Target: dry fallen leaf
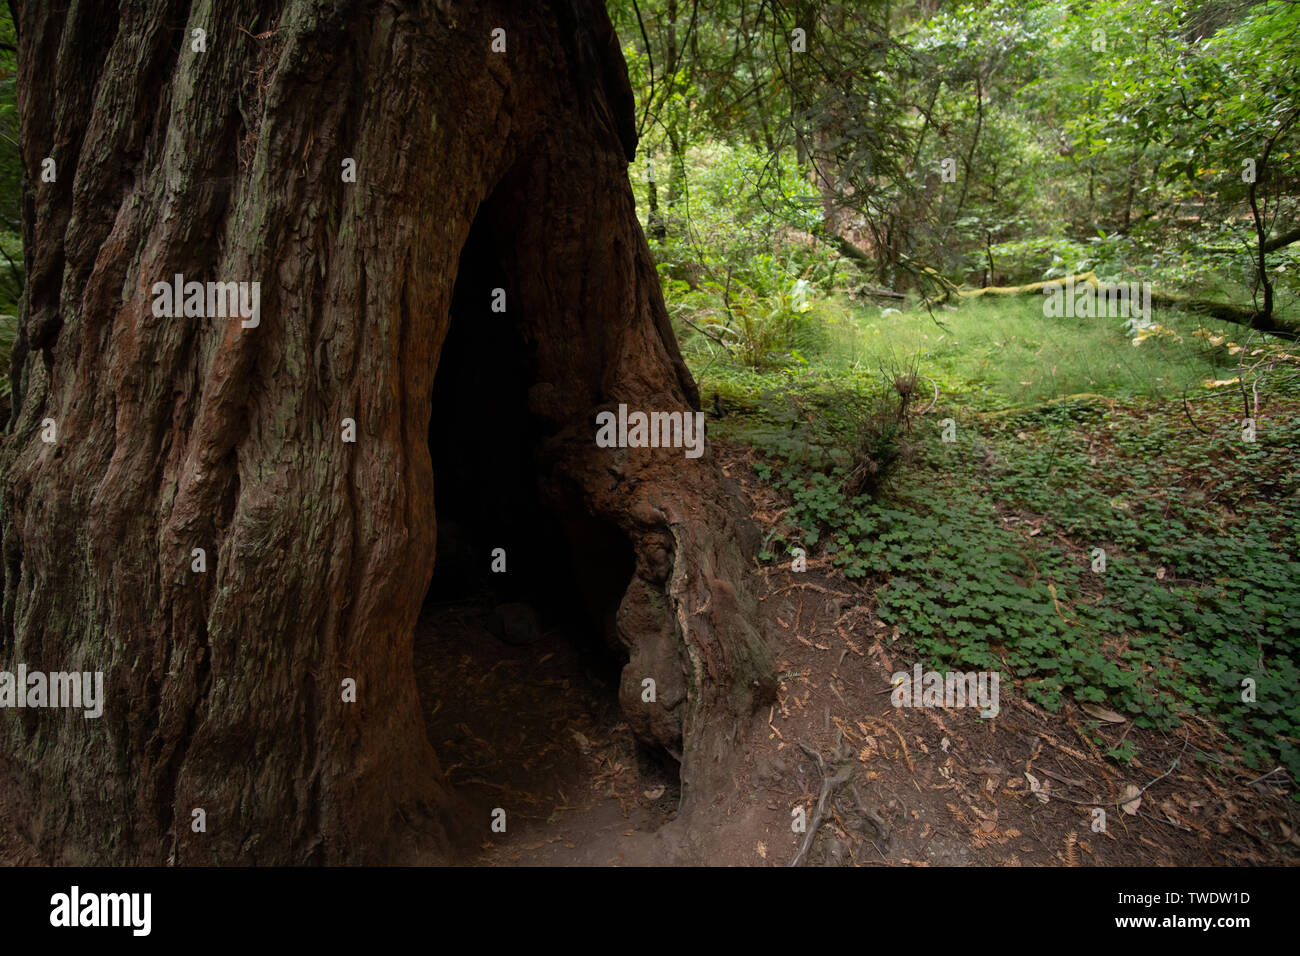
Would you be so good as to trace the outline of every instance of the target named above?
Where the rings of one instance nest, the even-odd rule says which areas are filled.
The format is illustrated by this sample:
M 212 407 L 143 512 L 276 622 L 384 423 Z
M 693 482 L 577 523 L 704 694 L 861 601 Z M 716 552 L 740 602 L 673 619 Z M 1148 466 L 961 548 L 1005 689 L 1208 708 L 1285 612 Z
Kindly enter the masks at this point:
M 1290 832 L 1284 823 L 1283 826 L 1283 831 L 1288 834 L 1287 838 L 1290 843 L 1300 846 L 1300 832 Z
M 658 799 L 665 793 L 665 787 L 661 785 L 653 789 L 644 791 L 643 792 L 645 797 L 652 800 Z
M 1127 718 L 1113 711 L 1094 703 L 1084 702 L 1080 702 L 1078 707 L 1086 713 L 1098 719 L 1112 723 L 1123 723 L 1127 722 Z
M 760 857 L 765 860 L 767 855 L 767 850 L 766 846 L 763 842 L 759 842 L 756 847 L 756 851 Z
M 1121 809 L 1127 814 L 1132 815 L 1136 815 L 1141 805 L 1141 792 L 1139 788 L 1132 784 L 1128 784 L 1125 788 L 1121 801 Z
M 577 731 L 571 731 L 571 735 L 576 742 L 583 753 L 587 753 L 591 747 L 590 741 L 581 733 Z
M 1048 803 L 1050 798 L 1044 791 L 1037 778 L 1026 771 L 1024 775 L 1030 786 L 1031 792 L 1043 803 Z

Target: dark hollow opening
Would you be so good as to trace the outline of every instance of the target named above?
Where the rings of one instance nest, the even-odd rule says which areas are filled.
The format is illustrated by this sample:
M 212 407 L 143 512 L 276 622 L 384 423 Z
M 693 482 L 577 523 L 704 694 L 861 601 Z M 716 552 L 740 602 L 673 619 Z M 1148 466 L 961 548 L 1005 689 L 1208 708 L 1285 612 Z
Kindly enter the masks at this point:
M 443 346 L 433 388 L 429 443 L 433 466 L 438 539 L 435 571 L 426 599 L 426 608 L 471 601 L 533 610 L 539 633 L 559 629 L 592 657 L 592 664 L 616 676 L 625 659 L 614 636 L 614 617 L 635 566 L 632 545 L 618 528 L 587 513 L 576 491 L 542 490 L 549 483 L 539 452 L 547 427 L 528 411 L 528 391 L 536 381 L 536 343 L 528 338 L 519 310 L 492 311 L 495 290 L 508 290 L 488 205 L 476 221 L 462 254 L 452 302 L 450 328 Z M 510 626 L 507 637 L 521 643 L 532 634 Z
M 588 513 L 576 488 L 566 490 L 551 478 L 542 448 L 548 426 L 529 412 L 527 396 L 536 379 L 536 348 L 527 319 L 513 301 L 490 202 L 478 216 L 462 253 L 451 309 L 451 320 L 433 385 L 429 441 L 434 477 L 437 536 L 436 565 L 416 633 L 416 668 L 429 737 L 450 782 L 473 805 L 513 807 L 527 820 L 549 819 L 546 807 L 567 809 L 596 762 L 619 766 L 619 756 L 644 779 L 665 776 L 669 801 L 676 792 L 676 775 L 648 765 L 623 720 L 618 701 L 618 681 L 627 657 L 615 634 L 616 612 L 635 569 L 632 543 L 617 527 Z M 506 290 L 506 312 L 493 311 L 494 290 Z M 504 550 L 505 573 L 494 570 L 494 549 Z

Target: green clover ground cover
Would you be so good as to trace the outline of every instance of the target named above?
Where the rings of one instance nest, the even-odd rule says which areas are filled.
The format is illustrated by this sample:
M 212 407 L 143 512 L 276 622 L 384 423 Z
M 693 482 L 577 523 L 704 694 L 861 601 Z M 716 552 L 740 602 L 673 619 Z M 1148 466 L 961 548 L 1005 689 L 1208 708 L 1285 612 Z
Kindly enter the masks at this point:
M 766 560 L 786 560 L 795 545 L 830 554 L 844 574 L 873 586 L 878 613 L 933 666 L 998 670 L 1014 675 L 1029 698 L 1054 711 L 1067 695 L 1128 713 L 1138 726 L 1168 728 L 1186 713 L 1212 714 L 1236 743 L 1247 766 L 1280 761 L 1300 780 L 1300 670 L 1300 547 L 1295 450 L 1300 444 L 1299 403 L 1293 394 L 1260 421 L 1255 443 L 1242 442 L 1234 412 L 1242 406 L 1230 389 L 1198 403 L 1199 429 L 1188 424 L 1181 402 L 1064 402 L 1018 414 L 991 416 L 944 409 L 913 422 L 910 460 L 879 498 L 844 498 L 842 393 L 819 403 L 816 395 L 761 405 L 735 433 L 749 438 L 764 454 L 756 471 L 792 500 L 786 530 L 766 544 Z M 955 442 L 941 442 L 938 415 L 956 415 Z M 1256 701 L 1242 701 L 1243 680 L 1255 681 Z M 1093 571 L 1095 549 L 1105 550 L 1105 570 Z M 1126 746 L 1110 755 L 1124 760 L 1133 752 Z

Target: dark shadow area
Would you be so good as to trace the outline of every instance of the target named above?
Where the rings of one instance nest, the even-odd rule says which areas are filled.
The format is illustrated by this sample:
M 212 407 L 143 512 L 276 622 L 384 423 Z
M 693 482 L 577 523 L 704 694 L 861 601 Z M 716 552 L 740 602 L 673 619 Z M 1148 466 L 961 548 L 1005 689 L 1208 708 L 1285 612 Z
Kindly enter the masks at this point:
M 429 444 L 433 466 L 438 535 L 435 570 L 415 634 L 415 665 L 428 734 L 450 783 L 485 821 L 496 806 L 508 810 L 510 835 L 557 823 L 558 816 L 591 814 L 626 828 L 630 811 L 639 814 L 638 827 L 657 827 L 676 807 L 677 773 L 646 759 L 624 721 L 618 699 L 619 677 L 627 658 L 614 630 L 617 610 L 636 566 L 631 543 L 618 528 L 589 514 L 577 489 L 566 490 L 551 478 L 540 450 L 548 426 L 529 412 L 527 394 L 536 380 L 535 342 L 528 340 L 530 324 L 511 299 L 489 203 L 481 212 L 463 251 L 452 302 L 450 330 L 442 349 L 433 391 Z M 506 293 L 506 312 L 492 310 L 498 288 Z M 650 806 L 644 792 L 664 791 Z
M 499 260 L 489 204 L 476 222 L 463 251 L 451 309 L 452 319 L 434 383 L 429 441 L 434 474 L 438 538 L 435 571 L 425 604 L 428 611 L 442 605 L 480 601 L 495 610 L 507 606 L 504 623 L 508 643 L 522 644 L 552 630 L 560 630 L 614 680 L 625 659 L 614 635 L 614 617 L 635 566 L 631 544 L 617 528 L 588 514 L 576 492 L 542 491 L 549 482 L 537 452 L 546 427 L 528 411 L 528 391 L 536 380 L 535 345 L 524 336 L 527 324 L 517 310 L 493 311 L 499 293 L 509 293 Z

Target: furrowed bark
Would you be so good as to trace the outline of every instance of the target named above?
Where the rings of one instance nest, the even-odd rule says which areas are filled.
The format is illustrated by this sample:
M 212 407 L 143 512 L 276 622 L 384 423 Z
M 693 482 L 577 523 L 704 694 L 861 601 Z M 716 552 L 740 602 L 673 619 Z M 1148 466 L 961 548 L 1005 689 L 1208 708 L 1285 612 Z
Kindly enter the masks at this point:
M 678 673 L 682 707 L 650 713 L 624 695 L 634 726 L 665 747 L 684 734 L 684 778 L 690 788 L 721 778 L 725 741 L 773 683 L 765 645 L 754 628 L 731 516 L 712 457 L 684 463 L 680 449 L 605 451 L 594 448 L 594 411 L 622 401 L 665 410 L 697 408 L 699 398 L 674 341 L 626 177 L 636 138 L 626 71 L 602 6 L 586 0 L 484 5 L 470 13 L 444 3 L 155 2 L 24 6 L 19 14 L 22 157 L 29 176 L 28 276 L 14 357 L 14 415 L 0 454 L 4 589 L 0 666 L 105 672 L 107 706 L 97 721 L 73 711 L 8 711 L 0 722 L 0 758 L 25 786 L 33 843 L 59 863 L 313 863 L 440 861 L 488 825 L 460 818 L 423 729 L 412 664 L 412 630 L 433 570 L 436 535 L 429 442 L 430 398 L 462 248 L 477 217 L 495 217 L 514 319 L 538 351 L 537 414 L 552 423 L 548 479 L 626 531 L 639 559 L 620 617 L 633 668 Z M 179 274 L 189 281 L 260 281 L 260 324 L 247 329 L 236 319 L 154 317 L 152 284 Z M 341 683 L 356 680 L 357 703 L 342 702 Z M 44 158 L 56 159 L 56 181 L 40 180 Z M 506 53 L 490 50 L 495 28 L 505 29 Z M 207 571 L 192 571 L 193 549 L 206 550 Z M 356 443 L 342 441 L 344 419 L 355 421 Z M 206 811 L 206 832 L 192 828 L 193 810 Z M 57 441 L 41 440 L 47 418 L 56 423 Z M 356 182 L 343 180 L 344 161 L 355 160 Z

